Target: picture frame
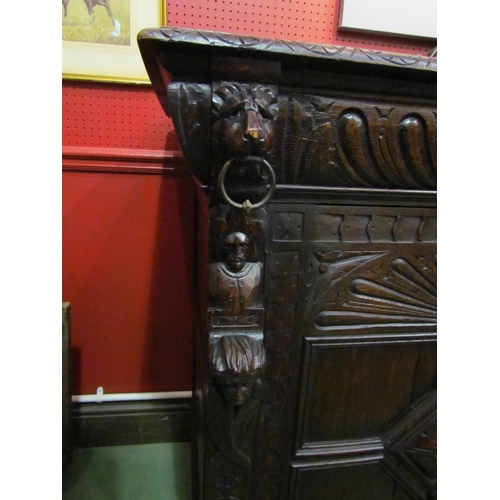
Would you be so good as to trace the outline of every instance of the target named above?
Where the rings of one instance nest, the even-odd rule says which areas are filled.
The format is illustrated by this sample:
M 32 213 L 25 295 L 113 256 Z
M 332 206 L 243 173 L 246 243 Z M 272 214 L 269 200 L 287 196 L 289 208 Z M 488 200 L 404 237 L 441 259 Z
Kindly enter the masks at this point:
M 372 33 L 387 36 L 401 36 L 415 38 L 437 39 L 437 0 L 420 0 L 416 2 L 412 0 L 342 0 L 339 28 L 343 30 Z
M 62 75 L 63 79 L 146 84 L 150 82 L 138 48 L 136 36 L 141 29 L 163 27 L 167 22 L 167 0 L 109 0 L 111 15 L 105 6 L 86 0 L 63 0 L 62 55 Z M 129 10 L 120 9 L 120 2 Z

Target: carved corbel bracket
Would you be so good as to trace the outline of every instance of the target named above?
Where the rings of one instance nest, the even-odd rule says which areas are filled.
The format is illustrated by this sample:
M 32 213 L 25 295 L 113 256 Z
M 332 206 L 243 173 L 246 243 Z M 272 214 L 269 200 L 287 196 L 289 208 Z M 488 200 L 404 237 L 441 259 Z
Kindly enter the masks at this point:
M 202 185 L 207 185 L 209 181 L 210 165 L 210 136 L 207 132 L 210 128 L 211 88 L 208 84 L 173 82 L 168 85 L 168 95 L 171 116 L 184 154 L 194 175 Z

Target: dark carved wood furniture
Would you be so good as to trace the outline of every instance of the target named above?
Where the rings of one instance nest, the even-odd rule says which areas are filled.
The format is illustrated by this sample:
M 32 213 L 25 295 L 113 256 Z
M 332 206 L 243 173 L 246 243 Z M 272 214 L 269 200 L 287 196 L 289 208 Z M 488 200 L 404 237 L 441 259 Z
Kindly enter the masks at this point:
M 71 358 L 71 304 L 68 302 L 63 302 L 62 305 L 62 466 L 68 465 L 71 461 L 73 445 L 71 420 L 72 400 L 72 378 L 71 371 L 72 367 Z
M 197 432 L 194 442 L 194 498 L 208 500 L 399 500 L 436 498 L 436 232 L 436 59 L 432 58 L 172 28 L 142 30 L 137 39 L 153 85 L 165 112 L 172 116 L 185 155 L 208 200 L 208 232 L 201 234 L 200 266 L 201 320 L 196 334 L 195 401 Z

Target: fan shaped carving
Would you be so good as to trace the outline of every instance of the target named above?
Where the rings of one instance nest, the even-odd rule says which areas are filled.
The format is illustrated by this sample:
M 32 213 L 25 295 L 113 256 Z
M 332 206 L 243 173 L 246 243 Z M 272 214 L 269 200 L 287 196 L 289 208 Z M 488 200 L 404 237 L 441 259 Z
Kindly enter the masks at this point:
M 435 324 L 437 316 L 437 300 L 436 265 L 434 260 L 424 257 L 400 257 L 394 258 L 387 252 L 331 252 L 327 253 L 315 252 L 317 274 L 311 286 L 308 298 L 308 313 L 314 313 L 314 322 L 319 327 L 328 329 L 351 325 L 390 324 Z

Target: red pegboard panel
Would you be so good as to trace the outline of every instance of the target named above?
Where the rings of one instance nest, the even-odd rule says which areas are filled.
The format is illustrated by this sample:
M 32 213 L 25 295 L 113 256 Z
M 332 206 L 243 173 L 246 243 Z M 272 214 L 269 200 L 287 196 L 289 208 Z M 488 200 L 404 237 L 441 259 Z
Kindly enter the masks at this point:
M 334 16 L 335 0 L 328 0 L 309 2 L 302 0 L 256 0 L 252 1 L 238 0 L 168 0 L 168 25 L 172 26 L 219 31 L 235 34 L 241 34 L 271 38 L 278 38 L 317 43 L 331 43 L 334 24 Z
M 372 34 L 339 32 L 341 0 L 325 0 L 321 2 L 306 0 L 175 0 L 168 0 L 168 26 L 202 29 L 269 38 L 277 38 L 316 43 L 351 46 L 402 53 L 429 53 L 435 45 L 434 40 L 413 39 Z
M 148 86 L 103 84 L 90 82 L 76 82 L 64 81 L 62 90 L 63 98 L 63 115 L 62 119 L 63 137 L 63 146 L 100 147 L 178 151 L 180 148 L 171 119 L 165 115 L 152 88 Z

